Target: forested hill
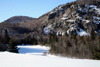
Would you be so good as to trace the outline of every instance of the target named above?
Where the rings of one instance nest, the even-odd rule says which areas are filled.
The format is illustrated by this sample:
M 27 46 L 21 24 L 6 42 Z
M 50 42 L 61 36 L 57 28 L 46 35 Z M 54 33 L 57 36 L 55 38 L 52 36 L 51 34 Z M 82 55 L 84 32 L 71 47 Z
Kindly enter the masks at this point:
M 38 44 L 47 45 L 51 47 L 50 52 L 50 53 L 58 55 L 73 57 L 95 59 L 100 59 L 100 6 L 98 3 L 98 2 L 94 4 L 86 4 L 88 3 L 81 4 L 77 2 L 80 1 L 80 0 L 69 3 L 65 3 L 67 4 L 60 5 L 49 12 L 36 19 L 35 18 L 25 17 L 17 17 L 11 18 L 1 23 L 0 22 L 0 27 L 1 41 L 0 39 L 1 45 L 1 47 L 13 40 L 9 40 L 13 38 L 16 44 Z M 2 50 L 7 50 L 6 48 Z

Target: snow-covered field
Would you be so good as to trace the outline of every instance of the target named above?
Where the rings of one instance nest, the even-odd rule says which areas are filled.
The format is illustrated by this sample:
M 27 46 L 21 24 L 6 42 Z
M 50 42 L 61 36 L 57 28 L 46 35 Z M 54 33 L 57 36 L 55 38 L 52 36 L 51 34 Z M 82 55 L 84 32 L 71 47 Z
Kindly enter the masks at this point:
M 39 46 L 17 46 L 20 48 L 19 52 L 20 54 L 5 52 L 0 52 L 0 67 L 100 67 L 100 61 L 96 60 L 81 59 L 76 59 L 70 58 L 60 57 L 48 54 L 45 56 L 43 56 L 43 52 L 44 52 L 50 49 L 49 47 L 41 46 L 37 45 Z

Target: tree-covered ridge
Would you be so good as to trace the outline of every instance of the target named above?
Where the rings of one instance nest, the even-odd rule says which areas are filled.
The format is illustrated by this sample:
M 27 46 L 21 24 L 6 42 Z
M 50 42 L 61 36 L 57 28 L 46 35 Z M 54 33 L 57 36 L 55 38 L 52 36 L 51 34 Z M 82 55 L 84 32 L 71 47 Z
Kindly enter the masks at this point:
M 95 4 L 100 3 L 100 0 L 78 0 L 76 1 L 80 4 Z

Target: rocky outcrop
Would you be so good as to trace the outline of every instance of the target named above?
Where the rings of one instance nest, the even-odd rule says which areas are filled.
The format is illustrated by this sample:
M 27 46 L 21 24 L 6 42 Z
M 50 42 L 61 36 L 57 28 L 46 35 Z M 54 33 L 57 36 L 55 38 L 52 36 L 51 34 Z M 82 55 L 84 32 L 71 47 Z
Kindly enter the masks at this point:
M 75 3 L 75 2 L 72 3 L 64 5 L 62 5 L 66 7 L 66 5 L 69 6 L 67 9 L 63 9 L 65 10 L 65 13 L 61 15 L 63 16 L 58 19 L 58 20 L 52 22 L 54 23 L 48 23 L 51 21 L 47 21 L 49 22 L 45 25 L 44 31 L 46 34 L 51 32 L 49 31 L 53 31 L 56 32 L 57 35 L 63 35 L 67 33 L 68 35 L 75 34 L 82 36 L 89 35 L 91 34 L 89 34 L 93 28 L 95 32 L 98 33 L 99 33 L 100 27 L 99 28 L 100 24 L 100 8 L 98 6 L 94 5 L 87 5 L 87 4 L 83 6 L 83 5 Z M 55 13 L 60 15 L 61 16 L 59 12 L 55 11 L 52 11 L 52 13 L 49 13 L 48 16 L 50 16 L 50 15 Z M 56 16 L 52 16 L 54 17 L 53 19 L 57 18 Z M 69 11 L 71 12 L 68 12 Z
M 57 7 L 51 11 L 43 15 L 37 19 L 26 17 L 13 17 L 7 20 L 3 23 L 0 23 L 0 32 L 1 34 L 3 29 L 7 29 L 8 31 L 8 33 L 13 34 L 20 34 L 29 33 L 33 33 L 38 36 L 50 33 L 52 31 L 56 33 L 56 35 L 60 35 L 69 34 L 67 35 L 76 34 L 81 36 L 85 35 L 89 35 L 90 31 L 91 33 L 92 27 L 97 33 L 100 32 L 100 8 L 96 5 L 90 5 L 84 4 L 86 5 L 77 4 L 77 2 L 82 3 L 85 1 L 83 0 L 77 0 L 77 1 L 61 5 Z M 87 0 L 88 2 L 86 3 L 90 3 L 89 0 Z M 95 0 L 91 1 L 91 4 L 93 1 Z M 19 24 L 16 24 L 17 23 Z

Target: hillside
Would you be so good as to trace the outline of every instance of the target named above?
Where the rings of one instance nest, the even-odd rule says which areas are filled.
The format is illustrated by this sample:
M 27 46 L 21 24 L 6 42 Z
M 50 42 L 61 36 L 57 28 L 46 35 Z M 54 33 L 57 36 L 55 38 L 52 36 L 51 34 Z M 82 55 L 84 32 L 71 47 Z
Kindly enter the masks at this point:
M 0 24 L 0 33 L 1 35 L 4 30 L 7 30 L 10 37 L 10 38 L 14 38 L 15 42 L 18 44 L 31 44 L 33 45 L 40 44 L 44 45 L 49 46 L 51 47 L 50 52 L 52 54 L 60 55 L 62 56 L 75 57 L 80 58 L 97 59 L 95 60 L 100 59 L 100 6 L 95 4 L 91 5 L 92 4 L 78 4 L 77 1 L 73 1 L 75 2 L 68 3 L 61 5 L 60 5 L 49 12 L 36 19 L 35 18 L 25 17 L 16 16 L 9 19 L 1 23 Z M 3 42 L 2 38 L 1 40 L 0 41 Z M 0 36 L 2 37 L 2 35 Z
M 17 35 L 27 33 L 25 34 L 32 33 L 34 31 L 38 30 L 38 27 L 36 26 L 39 26 L 40 22 L 38 22 L 36 18 L 33 18 L 25 16 L 15 16 L 13 17 L 12 17 L 1 23 L 0 24 L 0 34 L 2 34 L 2 33 L 6 28 L 7 30 L 9 35 L 12 36 L 16 35 L 17 33 Z
M 100 15 L 100 8 L 98 6 L 92 5 L 79 5 L 75 2 L 71 2 L 73 3 L 67 3 L 69 4 L 62 5 L 56 8 L 48 14 L 48 18 L 47 16 L 42 23 L 45 25 L 44 31 L 45 33 L 49 33 L 51 31 L 55 31 L 57 35 L 59 34 L 63 35 L 67 33 L 68 35 L 73 34 L 75 34 L 76 32 L 76 34 L 81 36 L 86 35 L 90 35 L 89 33 L 91 32 L 92 28 L 93 28 L 96 33 L 99 34 L 99 30 L 100 30 L 99 26 L 100 24 L 99 25 L 100 21 L 99 23 Z
M 72 3 L 67 3 L 59 6 L 54 9 L 51 11 L 47 13 L 36 19 L 37 18 L 33 18 L 24 16 L 15 16 L 10 18 L 2 23 L 0 23 L 1 27 L 0 25 L 1 30 L 0 30 L 2 34 L 2 30 L 7 29 L 8 29 L 9 33 L 12 33 L 12 29 L 12 28 L 17 27 L 17 28 L 19 27 L 23 29 L 24 32 L 24 29 L 27 29 L 27 31 L 22 33 L 22 34 L 26 33 L 30 33 L 34 32 L 34 28 L 36 31 L 36 28 L 40 30 L 37 31 L 40 32 L 44 31 L 45 34 L 47 34 L 51 31 L 52 31 L 56 32 L 57 36 L 58 34 L 62 34 L 63 35 L 67 33 L 68 35 L 73 34 L 72 32 L 76 33 L 76 34 L 81 36 L 84 35 L 89 35 L 90 31 L 91 33 L 92 27 L 95 31 L 95 33 L 96 31 L 98 35 L 99 34 L 100 24 L 99 26 L 100 13 L 100 9 L 98 5 L 97 6 L 95 5 L 81 5 L 83 4 L 78 5 L 77 2 L 70 2 Z M 21 33 L 20 31 L 16 32 L 18 31 L 16 30 L 13 31 L 14 33 L 12 34 Z M 27 32 L 28 31 L 30 32 Z
M 76 1 L 80 4 L 90 4 L 95 5 L 93 4 L 99 5 L 100 1 L 100 0 L 78 0 Z
M 29 17 L 25 16 L 16 16 L 12 17 L 6 20 L 5 22 L 8 23 L 23 23 L 35 20 L 36 18 Z

